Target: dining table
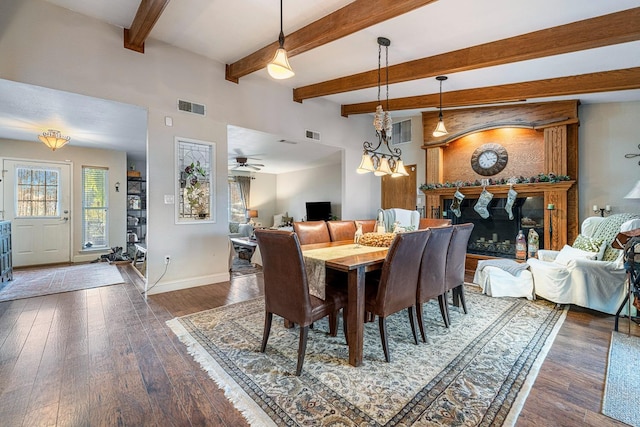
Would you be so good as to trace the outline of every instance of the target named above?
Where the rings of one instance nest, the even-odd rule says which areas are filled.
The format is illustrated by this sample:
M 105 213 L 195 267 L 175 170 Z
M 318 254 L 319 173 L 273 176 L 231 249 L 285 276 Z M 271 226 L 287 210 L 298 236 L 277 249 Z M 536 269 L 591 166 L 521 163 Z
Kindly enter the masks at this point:
M 333 270 L 346 273 L 347 277 L 347 291 L 348 295 L 347 310 L 347 327 L 349 354 L 349 363 L 356 367 L 362 365 L 363 353 L 365 311 L 365 274 L 369 272 L 382 269 L 389 248 L 383 247 L 363 249 L 363 245 L 355 245 L 353 241 L 348 241 L 341 241 L 301 245 L 303 257 L 308 258 L 316 257 L 324 262 L 326 271 Z M 339 246 L 346 246 L 337 251 L 333 251 L 339 255 L 335 258 L 319 255 L 323 253 L 322 249 L 331 252 L 332 248 L 338 249 Z M 351 245 L 352 250 L 346 245 Z

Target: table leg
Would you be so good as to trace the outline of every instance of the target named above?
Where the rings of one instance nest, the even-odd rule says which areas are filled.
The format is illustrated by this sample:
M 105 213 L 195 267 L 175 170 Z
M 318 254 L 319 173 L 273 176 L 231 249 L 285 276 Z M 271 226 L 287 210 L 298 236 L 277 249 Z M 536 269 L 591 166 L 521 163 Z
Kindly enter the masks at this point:
M 364 305 L 365 271 L 364 266 L 348 271 L 348 323 L 349 363 L 354 366 L 360 366 L 363 358 L 364 311 Z

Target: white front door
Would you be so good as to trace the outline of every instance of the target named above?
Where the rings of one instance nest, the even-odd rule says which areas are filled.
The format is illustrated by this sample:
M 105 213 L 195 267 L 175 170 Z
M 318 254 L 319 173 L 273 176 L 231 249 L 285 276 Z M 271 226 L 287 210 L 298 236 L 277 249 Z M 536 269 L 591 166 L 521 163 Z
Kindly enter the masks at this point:
M 12 254 L 14 266 L 25 266 L 66 262 L 70 262 L 70 232 L 71 180 L 70 165 L 66 163 L 51 163 L 11 160 L 4 159 L 3 164 L 3 203 L 4 219 L 12 221 Z

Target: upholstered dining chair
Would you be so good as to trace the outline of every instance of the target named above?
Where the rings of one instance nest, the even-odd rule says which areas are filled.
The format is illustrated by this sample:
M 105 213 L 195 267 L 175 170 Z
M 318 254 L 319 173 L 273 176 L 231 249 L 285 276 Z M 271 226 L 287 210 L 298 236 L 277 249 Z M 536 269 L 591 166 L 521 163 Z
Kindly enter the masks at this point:
M 378 316 L 381 340 L 386 361 L 390 363 L 390 353 L 388 345 L 388 337 L 386 325 L 386 318 L 390 315 L 402 310 L 407 309 L 415 344 L 418 343 L 416 334 L 414 310 L 421 259 L 428 238 L 429 230 L 417 231 L 397 234 L 389 248 L 379 277 L 370 274 L 366 279 L 365 311 Z
M 453 231 L 447 253 L 447 259 L 445 275 L 445 292 L 452 290 L 452 294 L 453 304 L 457 307 L 461 305 L 465 314 L 467 314 L 467 309 L 464 294 L 464 286 L 465 264 L 468 242 L 474 227 L 474 223 L 466 223 L 453 226 Z
M 341 308 L 345 307 L 343 323 L 346 337 L 346 310 L 347 296 L 346 292 L 330 285 L 326 286 L 325 301 L 310 295 L 304 263 L 299 241 L 295 233 L 287 231 L 269 230 L 258 229 L 255 234 L 262 255 L 265 303 L 265 321 L 263 333 L 263 338 L 260 351 L 265 353 L 274 313 L 300 326 L 300 331 L 296 375 L 299 376 L 302 370 L 305 356 L 308 332 L 310 325 L 326 316 L 330 316 L 330 333 L 335 336 L 337 321 L 337 314 Z
M 294 230 L 297 235 L 301 245 L 307 244 L 331 242 L 328 228 L 325 221 L 307 221 L 305 222 L 294 222 L 293 224 Z
M 356 220 L 353 222 L 357 223 L 361 223 L 363 232 L 364 233 L 374 232 L 376 227 L 377 221 L 374 219 L 367 219 L 365 220 Z
M 426 342 L 426 336 L 424 328 L 423 315 L 423 309 L 422 305 L 432 299 L 437 298 L 444 323 L 447 328 L 449 327 L 449 320 L 447 308 L 445 284 L 445 275 L 447 259 L 447 251 L 442 249 L 449 247 L 450 242 L 453 231 L 453 226 L 426 229 L 430 232 L 422 257 L 419 280 L 417 288 L 416 301 L 417 318 L 423 342 Z
M 423 229 L 437 227 L 444 227 L 449 226 L 453 223 L 450 219 L 428 218 L 420 218 L 418 229 Z
M 354 221 L 345 221 L 333 220 L 326 223 L 329 233 L 331 241 L 353 240 L 356 230 L 356 225 Z

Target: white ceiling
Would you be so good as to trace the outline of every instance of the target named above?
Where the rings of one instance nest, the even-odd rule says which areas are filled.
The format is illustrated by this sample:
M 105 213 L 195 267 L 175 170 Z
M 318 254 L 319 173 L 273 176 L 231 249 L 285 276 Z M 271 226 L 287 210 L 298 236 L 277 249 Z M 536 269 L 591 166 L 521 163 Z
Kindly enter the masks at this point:
M 640 6 L 638 0 L 595 1 L 573 0 L 548 0 L 526 1 L 500 0 L 439 0 L 418 9 L 291 58 L 290 62 L 296 73 L 295 77 L 282 81 L 270 80 L 264 68 L 254 74 L 291 89 L 377 68 L 378 49 L 377 36 L 390 38 L 389 65 L 434 55 Z M 276 40 L 279 32 L 279 0 L 252 0 L 234 1 L 212 0 L 171 0 L 149 36 L 200 54 L 222 63 L 232 63 Z M 443 92 L 459 90 L 634 67 L 640 66 L 640 41 L 447 75 L 450 79 L 443 83 Z M 140 1 L 127 0 L 45 0 L 51 3 L 120 27 L 130 27 Z M 284 31 L 286 35 L 350 3 L 346 0 L 312 0 L 298 1 L 284 0 Z M 527 100 L 531 102 L 576 98 L 582 103 L 640 101 L 640 89 L 573 96 Z M 438 93 L 438 82 L 432 78 L 390 85 L 389 98 Z M 377 87 L 324 97 L 342 105 L 376 100 Z M 230 155 L 236 150 L 263 151 L 246 145 L 249 137 L 244 132 L 242 144 L 230 138 Z M 91 129 L 103 135 L 97 120 L 88 119 L 85 125 L 79 124 L 80 129 Z M 394 115 L 408 116 L 419 111 L 402 111 Z M 37 118 L 24 118 L 25 123 L 37 123 Z M 257 140 L 266 139 L 258 135 Z M 268 137 L 271 141 L 278 136 Z

